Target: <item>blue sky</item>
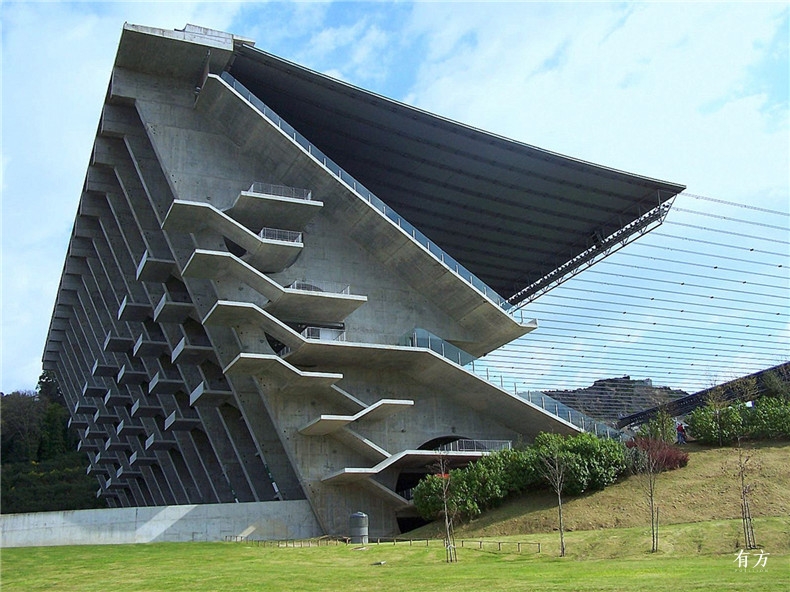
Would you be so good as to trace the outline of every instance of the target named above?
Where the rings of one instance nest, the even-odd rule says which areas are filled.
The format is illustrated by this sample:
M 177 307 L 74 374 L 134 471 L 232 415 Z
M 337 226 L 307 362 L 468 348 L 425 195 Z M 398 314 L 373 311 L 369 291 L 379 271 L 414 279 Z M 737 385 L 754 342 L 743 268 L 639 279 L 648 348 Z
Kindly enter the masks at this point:
M 124 22 L 167 28 L 182 28 L 187 22 L 247 36 L 263 49 L 351 83 L 455 120 L 553 151 L 616 168 L 687 185 L 691 193 L 782 212 L 790 210 L 790 135 L 788 131 L 788 3 L 424 3 L 80 2 L 76 3 L 2 2 L 2 293 L 0 391 L 34 388 L 61 269 L 121 28 Z M 770 228 L 780 241 L 774 249 L 787 254 L 786 233 Z

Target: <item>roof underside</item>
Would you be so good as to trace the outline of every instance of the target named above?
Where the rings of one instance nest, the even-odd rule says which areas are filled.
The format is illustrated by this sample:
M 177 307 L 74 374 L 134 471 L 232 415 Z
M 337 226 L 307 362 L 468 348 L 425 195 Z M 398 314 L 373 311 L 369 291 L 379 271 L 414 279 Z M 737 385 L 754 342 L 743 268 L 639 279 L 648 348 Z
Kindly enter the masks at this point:
M 683 186 L 620 172 L 549 152 L 465 126 L 351 86 L 248 46 L 238 48 L 230 73 L 321 150 L 448 253 L 504 297 L 510 297 L 591 247 L 596 239 L 608 237 L 684 190 Z

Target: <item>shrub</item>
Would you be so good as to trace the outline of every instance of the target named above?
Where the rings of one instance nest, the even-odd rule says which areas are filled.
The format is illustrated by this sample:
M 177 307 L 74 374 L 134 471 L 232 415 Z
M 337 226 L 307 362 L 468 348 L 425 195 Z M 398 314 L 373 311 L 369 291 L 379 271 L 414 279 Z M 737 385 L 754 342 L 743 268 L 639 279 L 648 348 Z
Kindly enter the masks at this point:
M 451 502 L 448 506 L 451 514 L 463 519 L 471 519 L 480 515 L 484 509 L 490 507 L 495 504 L 495 500 L 489 497 L 490 489 L 479 488 L 477 481 L 479 474 L 469 470 L 474 464 L 464 469 L 455 469 L 450 472 L 450 490 Z
M 443 509 L 441 476 L 433 475 L 428 475 L 422 478 L 413 490 L 413 501 L 415 508 L 423 519 L 430 520 L 434 520 L 441 516 Z
M 537 452 L 532 446 L 528 448 L 503 450 L 491 455 L 501 458 L 503 475 L 503 489 L 507 494 L 524 492 L 538 486 L 541 482 L 541 476 L 537 469 Z
M 627 448 L 642 451 L 652 462 L 654 467 L 660 472 L 677 469 L 687 465 L 689 458 L 688 454 L 681 449 L 660 439 L 637 437 L 630 441 L 626 444 Z
M 703 407 L 694 410 L 687 417 L 690 433 L 702 443 L 721 445 L 729 444 L 744 436 L 751 438 L 772 440 L 790 438 L 790 400 L 781 395 L 777 396 L 764 396 L 756 400 L 751 408 L 740 402 L 728 405 L 710 401 Z
M 692 436 L 703 443 L 722 445 L 733 442 L 745 434 L 744 417 L 746 410 L 744 403 L 723 404 L 712 399 L 704 407 L 700 407 L 692 411 L 687 417 L 687 422 Z
M 602 489 L 616 480 L 626 468 L 625 447 L 618 441 L 599 438 L 588 433 L 565 437 L 557 434 L 540 433 L 532 445 L 524 449 L 512 449 L 495 452 L 481 458 L 464 469 L 454 469 L 449 472 L 448 503 L 448 512 L 461 518 L 474 518 L 485 510 L 496 506 L 510 494 L 528 491 L 545 485 L 542 469 L 542 458 L 554 450 L 559 451 L 567 462 L 567 471 L 563 492 L 574 496 L 589 490 Z M 413 491 L 415 507 L 423 518 L 434 519 L 440 516 L 443 509 L 442 494 L 443 476 L 430 475 L 420 481 Z
M 454 469 L 445 475 L 428 475 L 419 482 L 413 491 L 413 500 L 415 508 L 422 517 L 428 520 L 433 520 L 441 517 L 444 509 L 444 487 L 447 486 L 447 507 L 449 516 L 467 519 L 477 517 L 483 510 L 494 506 L 504 497 L 498 484 L 496 473 L 491 470 L 494 463 L 483 463 L 479 461 L 463 469 Z
M 466 490 L 466 498 L 475 501 L 474 506 L 470 506 L 464 514 L 471 517 L 478 514 L 483 510 L 496 506 L 504 498 L 507 493 L 504 489 L 505 478 L 500 454 L 490 454 L 471 464 L 464 470 L 453 471 L 453 477 L 461 480 Z
M 676 433 L 675 424 L 673 419 L 665 409 L 661 408 L 655 416 L 646 423 L 639 427 L 639 436 L 642 437 L 662 440 L 666 442 L 671 443 L 675 441 Z
M 756 401 L 753 407 L 747 411 L 745 419 L 747 436 L 758 439 L 771 439 L 790 438 L 790 401 L 782 397 L 768 397 L 764 396 Z
M 599 490 L 614 482 L 626 467 L 624 446 L 619 441 L 599 438 L 588 432 L 572 436 L 563 437 L 557 434 L 542 434 L 535 439 L 534 447 L 536 454 L 542 456 L 555 449 L 568 453 L 569 470 L 563 492 L 574 496 L 589 490 Z
M 622 443 L 617 440 L 599 438 L 589 433 L 578 434 L 578 435 L 566 438 L 567 449 L 578 456 L 585 469 L 587 481 L 585 489 L 592 490 L 601 490 L 613 483 L 624 471 L 626 467 L 625 454 L 625 449 Z

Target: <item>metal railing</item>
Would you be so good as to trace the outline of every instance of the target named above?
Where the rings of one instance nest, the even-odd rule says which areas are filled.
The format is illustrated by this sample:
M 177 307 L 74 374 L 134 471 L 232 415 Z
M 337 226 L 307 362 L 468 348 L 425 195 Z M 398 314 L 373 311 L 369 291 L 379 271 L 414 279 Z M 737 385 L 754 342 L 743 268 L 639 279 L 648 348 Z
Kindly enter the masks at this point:
M 278 185 L 261 182 L 253 182 L 248 192 L 283 197 L 305 200 L 312 200 L 312 194 L 311 190 L 302 188 L 296 188 L 282 185 Z
M 346 341 L 346 333 L 344 330 L 319 327 L 306 327 L 300 334 L 307 339 L 326 341 Z
M 454 345 L 436 336 L 424 329 L 416 328 L 411 332 L 403 336 L 399 342 L 400 345 L 409 347 L 426 348 L 431 350 L 445 358 L 452 361 L 460 366 L 465 366 L 474 361 L 475 357 Z
M 296 280 L 286 287 L 288 288 L 302 291 L 319 292 L 324 292 L 328 293 L 350 295 L 351 291 L 350 285 L 335 282 L 308 280 Z
M 595 433 L 596 435 L 619 439 L 622 435 L 619 431 L 582 413 L 539 391 L 518 391 L 519 383 L 513 379 L 506 379 L 504 375 L 492 372 L 490 367 L 479 363 L 475 365 L 477 358 L 444 340 L 423 329 L 419 328 L 400 338 L 399 345 L 409 347 L 427 348 L 448 360 L 463 367 L 491 384 L 525 399 L 551 414 L 580 428 L 584 431 Z
M 512 308 L 511 304 L 471 272 L 449 255 L 358 181 L 329 158 L 243 85 L 227 72 L 223 72 L 220 77 L 268 120 L 290 137 L 352 190 L 383 214 L 428 251 L 440 262 L 492 302 L 506 311 Z
M 620 439 L 622 435 L 619 431 L 580 412 L 551 397 L 540 391 L 523 391 L 521 392 L 516 392 L 516 395 L 534 404 L 544 410 L 580 428 L 584 431 L 593 433 L 599 436 L 603 436 L 616 439 Z
M 503 450 L 510 450 L 512 447 L 512 441 L 508 440 L 487 440 L 465 439 L 461 439 L 439 446 L 436 450 L 444 452 L 489 452 Z
M 302 233 L 297 231 L 286 230 L 273 228 L 263 227 L 258 234 L 262 239 L 282 241 L 283 242 L 289 242 L 302 243 Z

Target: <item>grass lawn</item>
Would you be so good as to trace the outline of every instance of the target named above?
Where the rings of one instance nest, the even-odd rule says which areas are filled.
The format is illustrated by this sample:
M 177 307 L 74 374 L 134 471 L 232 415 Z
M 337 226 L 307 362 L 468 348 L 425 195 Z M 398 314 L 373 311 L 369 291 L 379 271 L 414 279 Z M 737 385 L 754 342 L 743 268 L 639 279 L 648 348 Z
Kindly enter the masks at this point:
M 688 446 L 691 457 L 688 467 L 660 475 L 657 497 L 661 509 L 660 552 L 649 554 L 651 536 L 644 495 L 632 479 L 625 479 L 603 491 L 566 500 L 565 507 L 567 558 L 558 559 L 559 536 L 552 530 L 556 523 L 556 499 L 545 491 L 519 497 L 456 529 L 459 563 L 447 565 L 441 540 L 432 541 L 430 546 L 404 543 L 375 545 L 286 548 L 262 547 L 244 543 L 170 543 L 134 545 L 21 548 L 3 549 L 0 558 L 0 584 L 3 592 L 49 590 L 89 592 L 190 591 L 367 591 L 382 592 L 443 590 L 638 591 L 732 591 L 769 592 L 790 591 L 790 467 L 787 462 L 790 443 L 757 443 L 749 447 L 760 467 L 753 507 L 756 539 L 768 556 L 764 567 L 755 568 L 755 551 L 748 558 L 748 567 L 739 570 L 736 556 L 743 539 L 737 482 L 733 476 L 734 449 Z M 540 555 L 525 545 L 521 554 L 515 552 L 515 541 L 541 542 Z M 431 524 L 410 534 L 415 537 L 435 535 L 437 526 Z M 487 541 L 481 551 L 474 542 L 482 537 Z M 505 541 L 501 553 L 492 541 Z
M 603 590 L 727 590 L 771 591 L 790 590 L 790 518 L 764 518 L 754 521 L 758 540 L 769 554 L 764 568 L 754 568 L 755 554 L 750 555 L 748 568 L 738 570 L 734 545 L 741 521 L 719 521 L 664 526 L 660 553 L 649 554 L 650 529 L 636 528 L 570 532 L 567 537 L 568 558 L 556 558 L 557 536 L 554 532 L 498 538 L 506 542 L 501 553 L 489 541 L 481 551 L 468 539 L 458 551 L 458 564 L 445 564 L 445 552 L 440 542 L 410 546 L 406 543 L 359 546 L 328 546 L 305 548 L 272 548 L 240 543 L 169 543 L 138 545 L 18 548 L 2 550 L 1 580 L 3 592 L 40 590 L 89 591 L 305 590 L 392 591 L 436 590 L 530 590 L 553 591 Z M 541 542 L 543 550 L 514 552 L 515 540 Z

